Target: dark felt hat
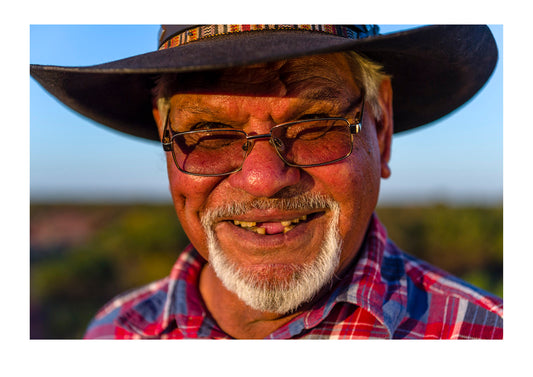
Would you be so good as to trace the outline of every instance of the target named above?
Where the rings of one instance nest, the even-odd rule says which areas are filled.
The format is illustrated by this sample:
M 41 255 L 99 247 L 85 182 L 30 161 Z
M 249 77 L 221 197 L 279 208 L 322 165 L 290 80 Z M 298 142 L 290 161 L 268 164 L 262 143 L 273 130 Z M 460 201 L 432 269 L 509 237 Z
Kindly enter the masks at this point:
M 378 27 L 365 25 L 168 25 L 161 28 L 160 45 L 157 51 L 98 65 L 83 67 L 69 67 L 30 65 L 31 75 L 49 92 L 65 104 L 86 117 L 111 128 L 146 139 L 159 140 L 152 114 L 152 91 L 157 75 L 167 72 L 182 73 L 207 71 L 315 54 L 353 50 L 383 65 L 385 72 L 391 75 L 394 98 L 394 133 L 402 132 L 434 121 L 448 114 L 469 100 L 487 81 L 496 65 L 498 52 L 493 36 L 486 25 L 438 25 L 422 27 L 380 36 Z

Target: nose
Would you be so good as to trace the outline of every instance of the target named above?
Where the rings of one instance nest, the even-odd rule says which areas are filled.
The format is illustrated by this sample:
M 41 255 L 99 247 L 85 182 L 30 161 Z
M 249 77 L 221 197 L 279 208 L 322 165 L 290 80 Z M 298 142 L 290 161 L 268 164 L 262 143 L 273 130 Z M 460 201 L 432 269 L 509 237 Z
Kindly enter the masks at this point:
M 239 172 L 232 174 L 229 178 L 230 183 L 235 187 L 244 191 L 256 197 L 271 197 L 284 188 L 297 184 L 300 179 L 300 169 L 286 165 L 278 155 L 268 139 L 260 139 L 255 141 L 253 148 L 246 158 L 242 168 Z

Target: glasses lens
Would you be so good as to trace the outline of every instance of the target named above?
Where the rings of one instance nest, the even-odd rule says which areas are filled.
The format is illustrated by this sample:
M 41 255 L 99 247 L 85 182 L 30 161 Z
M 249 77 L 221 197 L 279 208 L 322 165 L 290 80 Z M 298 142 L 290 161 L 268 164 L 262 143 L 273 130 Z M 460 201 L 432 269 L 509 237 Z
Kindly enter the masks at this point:
M 216 130 L 212 131 L 196 131 L 175 135 L 173 139 L 173 152 L 176 163 L 181 170 L 189 173 L 201 175 L 217 175 L 229 173 L 238 170 L 244 161 L 245 153 L 243 146 L 246 142 L 246 137 L 245 133 L 239 131 L 223 130 Z
M 279 152 L 288 163 L 304 166 L 321 164 L 330 162 L 341 159 L 349 155 L 352 147 L 352 137 L 350 132 L 349 123 L 344 119 L 319 119 L 292 123 L 273 128 L 272 133 L 274 144 Z

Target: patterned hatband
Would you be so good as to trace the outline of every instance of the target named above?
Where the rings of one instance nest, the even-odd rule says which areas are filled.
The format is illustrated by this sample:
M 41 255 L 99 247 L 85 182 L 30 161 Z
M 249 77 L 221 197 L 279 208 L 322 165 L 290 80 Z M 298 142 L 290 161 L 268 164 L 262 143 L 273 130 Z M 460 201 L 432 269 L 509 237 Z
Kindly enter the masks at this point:
M 339 25 L 266 25 L 243 25 L 236 24 L 232 25 L 207 25 L 195 27 L 184 31 L 172 37 L 164 42 L 158 49 L 161 50 L 177 47 L 188 43 L 207 38 L 235 33 L 259 31 L 269 31 L 302 30 L 326 33 L 351 39 L 359 39 L 378 34 L 379 28 L 375 25 L 355 25 L 350 27 Z

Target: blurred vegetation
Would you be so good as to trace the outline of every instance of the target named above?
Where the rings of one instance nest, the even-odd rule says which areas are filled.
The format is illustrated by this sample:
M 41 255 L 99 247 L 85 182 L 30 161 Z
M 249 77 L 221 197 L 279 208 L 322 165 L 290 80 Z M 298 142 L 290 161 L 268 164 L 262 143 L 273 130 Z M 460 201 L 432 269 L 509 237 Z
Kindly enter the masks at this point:
M 103 304 L 117 294 L 167 276 L 178 255 L 188 242 L 178 222 L 172 205 L 55 205 L 31 204 L 30 213 L 30 338 L 63 339 L 81 338 L 90 319 Z M 503 208 L 482 208 L 435 206 L 421 207 L 378 207 L 378 215 L 387 228 L 390 236 L 399 247 L 432 263 L 486 290 L 502 296 Z
M 381 207 L 376 210 L 380 219 L 386 226 L 389 237 L 398 247 L 407 252 L 431 263 L 475 285 L 500 297 L 503 297 L 503 207 L 456 207 L 441 205 L 432 206 Z
M 30 292 L 31 314 L 30 337 L 35 338 L 81 338 L 88 323 L 100 307 L 117 294 L 167 276 L 179 253 L 189 243 L 177 220 L 173 207 L 165 205 L 134 206 L 32 205 L 30 211 L 30 227 L 35 228 L 61 222 L 61 216 L 69 218 L 71 223 L 63 224 L 64 228 L 72 228 L 73 216 L 80 218 L 79 227 L 92 222 L 87 236 L 65 243 L 55 239 L 36 242 L 40 234 L 37 229 L 30 229 Z

